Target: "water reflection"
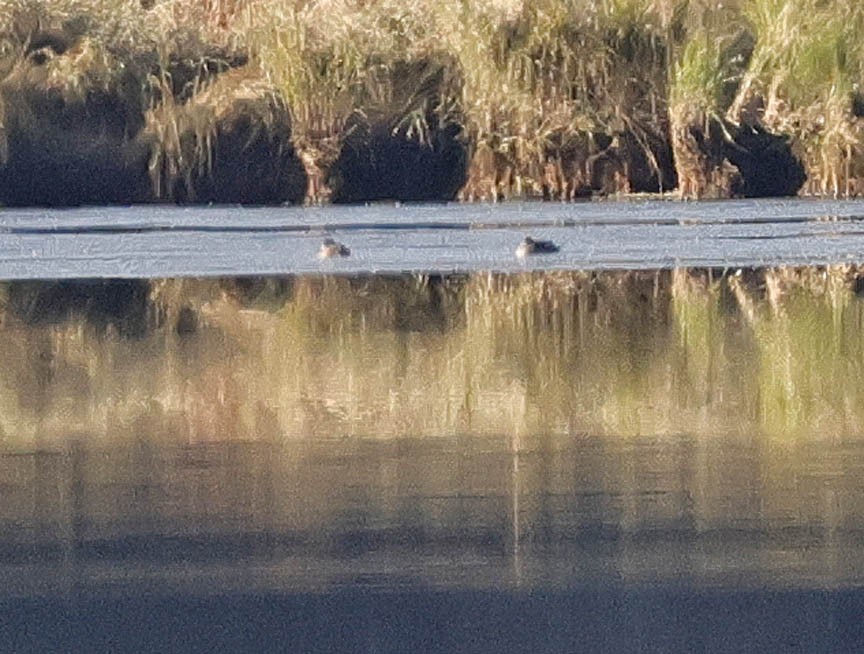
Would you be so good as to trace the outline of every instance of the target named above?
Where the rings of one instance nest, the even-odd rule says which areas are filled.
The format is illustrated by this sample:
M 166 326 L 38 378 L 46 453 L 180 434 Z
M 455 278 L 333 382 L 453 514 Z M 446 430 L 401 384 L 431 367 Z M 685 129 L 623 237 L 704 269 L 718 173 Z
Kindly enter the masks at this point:
M 561 589 L 673 584 L 696 588 L 855 588 L 864 581 L 864 430 L 862 301 L 857 296 L 854 269 L 752 271 L 732 276 L 703 271 L 420 278 L 307 278 L 230 282 L 177 280 L 151 286 L 148 328 L 125 333 L 72 316 L 47 324 L 32 324 L 7 307 L 0 338 L 0 583 L 2 597 L 75 596 L 84 592 L 303 592 L 326 588 Z

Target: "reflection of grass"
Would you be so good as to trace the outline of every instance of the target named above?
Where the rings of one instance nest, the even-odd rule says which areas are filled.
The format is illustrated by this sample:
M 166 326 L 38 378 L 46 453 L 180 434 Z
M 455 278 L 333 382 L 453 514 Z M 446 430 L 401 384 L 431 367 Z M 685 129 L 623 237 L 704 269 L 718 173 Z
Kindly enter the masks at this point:
M 675 383 L 676 401 L 680 410 L 688 410 L 702 429 L 715 428 L 738 430 L 748 424 L 755 412 L 745 387 L 740 384 L 741 362 L 752 355 L 752 343 L 740 331 L 734 316 L 729 311 L 724 276 L 713 277 L 710 272 L 700 271 L 677 270 L 673 273 L 672 292 L 672 311 L 677 339 L 677 355 L 671 363 L 677 367 Z
M 366 543 L 412 553 L 433 543 L 475 547 L 496 557 L 509 551 L 517 514 L 523 543 L 551 544 L 606 534 L 686 535 L 695 530 L 731 529 L 758 544 L 779 525 L 807 530 L 857 521 L 859 502 L 833 466 L 846 449 L 811 459 L 813 448 L 763 447 L 762 431 L 773 444 L 793 435 L 793 445 L 830 436 L 860 438 L 864 424 L 862 306 L 850 289 L 853 271 L 834 267 L 826 271 L 779 270 L 713 278 L 705 271 L 480 275 L 448 279 L 320 277 L 246 282 L 166 281 L 152 287 L 154 330 L 130 338 L 73 317 L 65 322 L 24 326 L 10 310 L 0 330 L 0 452 L 35 452 L 32 457 L 3 457 L 0 478 L 7 492 L 0 516 L 10 542 L 91 540 L 118 538 L 134 551 L 136 535 L 166 534 L 174 548 L 188 536 L 196 549 L 210 537 L 251 533 L 256 546 L 282 548 L 268 533 L 298 535 L 297 552 L 341 556 L 361 551 Z M 178 330 L 176 319 L 185 307 L 197 312 L 197 331 Z M 639 547 L 623 559 L 622 574 L 640 574 Z M 513 458 L 509 449 L 522 448 L 530 454 Z
M 831 437 L 860 433 L 864 423 L 864 399 L 860 390 L 863 368 L 862 314 L 860 303 L 850 291 L 851 269 L 839 266 L 825 269 L 790 270 L 780 269 L 767 271 L 765 275 L 765 301 L 755 301 L 743 282 L 733 276 L 730 285 L 742 307 L 752 330 L 759 354 L 759 364 L 755 369 L 761 425 L 766 432 L 781 438 L 809 436 Z
M 413 277 L 370 278 L 316 277 L 247 285 L 244 297 L 229 284 L 215 281 L 166 281 L 153 286 L 155 330 L 137 339 L 91 328 L 79 317 L 54 325 L 23 326 L 8 314 L 0 334 L 0 433 L 6 449 L 59 442 L 75 432 L 106 440 L 141 438 L 148 434 L 172 441 L 338 437 L 434 437 L 468 434 L 522 438 L 525 447 L 542 434 L 612 434 L 620 436 L 765 432 L 775 436 L 859 435 L 864 427 L 862 308 L 850 289 L 852 271 L 838 268 L 825 271 L 773 271 L 711 280 L 706 273 L 682 271 L 655 273 L 558 273 L 435 278 Z M 194 333 L 177 329 L 181 309 L 197 312 Z

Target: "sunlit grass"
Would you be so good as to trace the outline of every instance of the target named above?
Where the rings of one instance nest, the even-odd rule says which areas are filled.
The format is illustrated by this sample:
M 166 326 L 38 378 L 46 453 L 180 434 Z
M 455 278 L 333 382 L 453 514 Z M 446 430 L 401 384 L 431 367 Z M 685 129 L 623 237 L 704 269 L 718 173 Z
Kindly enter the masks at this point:
M 742 11 L 756 38 L 755 47 L 730 115 L 737 119 L 744 105 L 758 96 L 764 106 L 762 118 L 768 127 L 792 135 L 805 158 L 812 191 L 837 196 L 859 193 L 861 162 L 859 121 L 853 106 L 864 67 L 864 8 L 858 3 L 823 3 L 816 0 L 796 0 L 788 2 L 773 0 L 750 0 L 743 3 Z
M 422 141 L 425 131 L 423 80 L 406 80 L 397 73 L 405 63 L 429 62 L 448 73 L 434 108 L 445 120 L 463 125 L 474 157 L 464 198 L 488 198 L 529 195 L 569 199 L 590 175 L 590 164 L 572 153 L 596 154 L 592 138 L 628 136 L 656 168 L 656 141 L 712 116 L 757 123 L 791 136 L 808 169 L 810 191 L 837 195 L 858 194 L 862 172 L 860 137 L 861 74 L 864 69 L 864 11 L 857 2 L 742 0 L 735 2 L 682 2 L 675 0 L 540 0 L 490 0 L 401 3 L 390 0 L 359 2 L 351 0 L 278 0 L 262 3 L 245 0 L 63 0 L 59 2 L 1 0 L 0 5 L 0 71 L 8 72 L 36 31 L 61 29 L 80 38 L 74 56 L 49 59 L 47 84 L 73 95 L 101 85 L 148 109 L 170 160 L 175 103 L 208 88 L 203 61 L 235 64 L 250 57 L 246 74 L 274 87 L 290 111 L 294 138 L 310 172 L 333 161 L 344 126 L 354 111 L 389 116 L 396 128 Z M 175 161 L 174 167 L 199 165 L 206 152 L 191 163 Z

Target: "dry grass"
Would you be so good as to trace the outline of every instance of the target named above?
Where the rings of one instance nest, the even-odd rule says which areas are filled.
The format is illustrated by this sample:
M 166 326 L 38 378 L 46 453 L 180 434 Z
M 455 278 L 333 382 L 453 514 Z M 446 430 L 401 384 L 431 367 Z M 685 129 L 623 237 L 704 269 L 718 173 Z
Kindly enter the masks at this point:
M 281 91 L 292 111 L 299 148 L 326 160 L 352 111 L 399 110 L 400 91 L 392 73 L 405 62 L 443 61 L 456 68 L 460 85 L 443 87 L 437 111 L 464 122 L 477 157 L 473 168 L 481 173 L 464 195 L 478 197 L 540 194 L 548 178 L 563 196 L 576 184 L 560 156 L 586 135 L 631 132 L 650 155 L 649 137 L 664 119 L 666 48 L 662 36 L 669 7 L 658 3 L 620 2 L 596 3 L 553 0 L 530 4 L 517 1 L 416 3 L 408 7 L 386 0 L 375 2 L 302 2 L 282 0 L 239 12 L 233 24 L 244 34 L 254 58 Z M 401 109 L 408 121 L 417 108 L 407 105 Z M 422 140 L 424 127 L 419 122 L 413 132 Z
M 231 66 L 250 55 L 262 78 L 279 90 L 292 114 L 295 141 L 307 156 L 308 168 L 327 163 L 350 114 L 400 101 L 394 72 L 401 63 L 433 59 L 453 68 L 459 84 L 444 87 L 437 110 L 464 122 L 473 150 L 472 176 L 464 198 L 550 194 L 566 198 L 591 174 L 589 161 L 568 162 L 573 150 L 591 150 L 593 137 L 627 135 L 646 153 L 649 165 L 658 166 L 653 138 L 675 131 L 712 115 L 757 122 L 790 135 L 807 163 L 811 191 L 837 195 L 858 194 L 861 174 L 860 129 L 864 10 L 855 2 L 748 0 L 727 3 L 666 0 L 540 0 L 490 0 L 399 3 L 394 0 L 275 0 L 267 3 L 250 0 L 1 0 L 0 5 L 0 72 L 22 55 L 38 30 L 61 29 L 82 39 L 74 57 L 60 57 L 51 69 L 52 82 L 71 92 L 105 80 L 77 80 L 81 69 L 112 79 L 122 70 L 138 79 L 141 102 L 157 116 L 206 87 L 215 60 Z M 416 107 L 407 106 L 404 120 L 416 119 Z M 422 120 L 411 132 L 423 139 Z
M 803 156 L 809 177 L 808 192 L 842 197 L 861 193 L 862 152 L 859 145 L 861 137 L 859 81 L 864 70 L 864 7 L 854 2 L 823 3 L 813 0 L 778 2 L 774 0 L 750 0 L 743 3 L 742 12 L 755 38 L 755 47 L 733 103 L 729 109 L 730 117 L 737 120 L 755 107 L 761 120 L 768 128 L 792 135 L 797 149 Z

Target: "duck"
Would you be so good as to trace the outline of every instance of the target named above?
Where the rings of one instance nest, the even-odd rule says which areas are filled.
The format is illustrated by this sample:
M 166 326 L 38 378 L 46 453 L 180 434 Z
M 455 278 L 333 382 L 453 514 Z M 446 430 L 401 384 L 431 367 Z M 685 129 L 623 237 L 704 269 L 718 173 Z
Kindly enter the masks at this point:
M 328 237 L 323 240 L 318 252 L 318 258 L 323 259 L 335 257 L 344 257 L 350 255 L 350 249 L 343 244 L 338 242 L 333 239 Z
M 527 235 L 516 249 L 516 256 L 521 258 L 529 255 L 536 254 L 554 253 L 559 251 L 560 249 L 554 242 L 545 240 L 537 240 Z

